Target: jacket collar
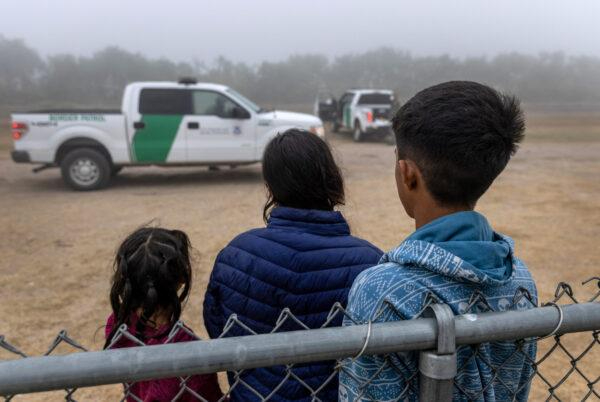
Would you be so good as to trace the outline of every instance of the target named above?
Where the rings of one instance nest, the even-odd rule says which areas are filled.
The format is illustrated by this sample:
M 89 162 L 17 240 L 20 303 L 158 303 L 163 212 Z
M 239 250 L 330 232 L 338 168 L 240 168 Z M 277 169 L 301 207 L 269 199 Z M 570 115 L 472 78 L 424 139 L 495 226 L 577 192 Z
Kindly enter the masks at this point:
M 350 234 L 350 229 L 343 215 L 338 211 L 329 211 L 291 208 L 290 207 L 276 207 L 271 211 L 267 226 L 269 228 L 288 229 L 326 236 L 341 236 Z

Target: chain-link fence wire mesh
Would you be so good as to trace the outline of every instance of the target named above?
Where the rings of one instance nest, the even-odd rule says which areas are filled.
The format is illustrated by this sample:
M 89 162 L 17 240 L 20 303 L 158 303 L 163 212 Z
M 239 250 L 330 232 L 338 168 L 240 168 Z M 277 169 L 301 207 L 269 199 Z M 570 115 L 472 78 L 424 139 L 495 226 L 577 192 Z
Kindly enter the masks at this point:
M 518 399 L 521 391 L 531 383 L 530 400 L 580 401 L 600 400 L 600 328 L 593 331 L 573 334 L 545 334 L 535 338 L 514 340 L 514 352 L 504 361 L 498 364 L 489 360 L 480 352 L 482 345 L 466 345 L 458 347 L 463 353 L 467 350 L 470 357 L 459 362 L 454 383 L 454 397 L 463 400 L 479 400 L 489 387 L 504 387 L 513 400 Z M 320 398 L 321 391 L 333 382 L 337 383 L 338 373 L 343 370 L 348 359 L 339 359 L 329 377 L 317 387 L 310 385 L 295 372 L 296 364 L 283 365 L 283 375 L 279 383 L 265 395 L 244 380 L 245 370 L 231 371 L 229 387 L 218 401 L 227 401 L 232 391 L 239 387 L 244 387 L 260 401 L 270 401 L 287 382 L 292 381 L 306 390 L 307 398 L 316 401 L 326 401 Z M 592 290 L 593 295 L 580 299 L 575 295 L 571 285 L 561 282 L 557 287 L 552 300 L 544 304 L 556 306 L 584 302 L 600 302 L 600 277 L 592 277 L 582 283 Z M 461 371 L 468 360 L 475 358 L 492 372 L 492 379 L 476 393 L 469 392 L 460 381 Z M 501 375 L 505 365 L 518 354 L 522 355 L 531 369 L 527 383 L 516 389 L 505 383 Z M 387 369 L 396 370 L 399 375 L 405 376 L 405 371 L 396 366 L 393 354 L 382 357 L 382 366 L 373 377 L 366 380 L 357 377 L 346 371 L 351 381 L 356 381 L 362 400 L 377 401 L 376 397 L 369 394 L 369 385 L 377 379 L 377 375 Z M 172 401 L 211 401 L 202 395 L 202 390 L 194 387 L 193 376 L 170 379 L 177 386 Z M 55 338 L 44 355 L 51 355 L 60 346 L 68 346 L 73 352 L 88 350 L 73 339 L 63 329 Z M 481 313 L 494 310 L 483 295 L 476 291 L 472 295 L 467 305 L 460 309 L 467 313 Z M 300 329 L 310 329 L 286 307 L 281 313 L 270 333 L 275 333 L 292 323 Z M 145 346 L 144 342 L 132 333 L 126 325 L 122 325 L 117 331 L 107 349 L 113 348 L 125 339 L 139 346 Z M 405 385 L 397 400 L 403 400 L 418 393 L 419 372 L 415 371 L 403 379 Z M 535 307 L 533 297 L 524 289 L 519 289 L 507 306 L 501 306 L 501 310 L 509 310 L 518 305 L 525 303 Z M 226 337 L 233 327 L 240 328 L 249 335 L 257 335 L 254 330 L 232 315 L 226 323 L 220 337 Z M 0 335 L 0 349 L 16 358 L 25 358 L 29 356 L 12 344 L 4 335 Z M 181 322 L 177 322 L 168 334 L 166 343 L 171 343 L 182 331 L 195 340 L 201 339 Z M 334 320 L 342 315 L 353 321 L 342 305 L 335 303 L 321 328 L 329 327 Z M 135 395 L 136 383 L 124 383 L 122 401 L 143 401 L 143 395 Z M 427 296 L 418 318 L 431 304 L 440 302 L 432 292 Z M 77 389 L 65 389 L 64 400 L 77 401 Z M 393 304 L 384 302 L 384 308 L 380 309 L 379 314 L 395 314 Z M 536 359 L 531 358 L 527 348 L 534 343 L 538 345 Z M 4 396 L 5 401 L 12 401 L 15 395 Z

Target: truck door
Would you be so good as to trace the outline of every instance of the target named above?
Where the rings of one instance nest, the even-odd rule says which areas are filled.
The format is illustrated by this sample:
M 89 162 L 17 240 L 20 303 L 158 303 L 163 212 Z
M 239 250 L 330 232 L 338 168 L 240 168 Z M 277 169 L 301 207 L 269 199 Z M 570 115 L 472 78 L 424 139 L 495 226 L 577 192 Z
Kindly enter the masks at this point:
M 352 116 L 351 109 L 351 104 L 354 97 L 354 93 L 347 93 L 342 96 L 339 102 L 340 113 L 341 123 L 343 127 L 348 128 L 352 128 L 353 126 Z
M 185 115 L 191 112 L 191 94 L 189 90 L 178 89 L 146 88 L 141 90 L 139 100 L 138 113 L 134 113 L 129 124 L 132 124 L 131 152 L 133 161 L 141 163 L 153 163 L 184 162 L 186 158 L 186 141 L 185 130 L 181 127 Z
M 337 108 L 337 101 L 333 95 L 329 93 L 318 93 L 315 103 L 315 110 L 314 114 L 318 116 L 323 122 L 334 122 L 336 118 Z
M 254 161 L 256 149 L 256 126 L 253 116 L 243 107 L 223 93 L 210 90 L 192 90 L 192 114 L 186 117 L 186 135 L 188 162 L 235 162 Z

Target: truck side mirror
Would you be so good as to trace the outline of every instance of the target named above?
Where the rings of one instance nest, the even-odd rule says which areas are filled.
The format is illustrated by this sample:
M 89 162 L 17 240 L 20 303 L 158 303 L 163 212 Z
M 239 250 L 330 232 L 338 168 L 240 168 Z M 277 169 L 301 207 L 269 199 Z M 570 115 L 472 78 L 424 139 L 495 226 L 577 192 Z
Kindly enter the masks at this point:
M 233 108 L 232 113 L 232 118 L 237 119 L 248 119 L 251 117 L 249 112 L 243 108 L 238 106 L 237 106 Z

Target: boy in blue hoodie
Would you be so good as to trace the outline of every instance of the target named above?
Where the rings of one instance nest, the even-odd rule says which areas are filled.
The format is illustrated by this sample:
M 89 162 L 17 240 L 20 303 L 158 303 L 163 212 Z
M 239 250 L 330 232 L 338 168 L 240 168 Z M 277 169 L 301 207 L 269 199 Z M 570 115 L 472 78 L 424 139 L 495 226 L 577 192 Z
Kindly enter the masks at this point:
M 420 313 L 427 299 L 432 297 L 449 305 L 455 314 L 482 311 L 469 303 L 474 292 L 479 292 L 493 310 L 523 309 L 532 307 L 538 301 L 535 284 L 525 265 L 514 254 L 513 242 L 510 238 L 494 231 L 484 216 L 474 211 L 476 203 L 506 166 L 524 135 L 524 118 L 518 100 L 475 82 L 455 81 L 433 86 L 418 93 L 398 111 L 393 121 L 396 143 L 395 176 L 399 197 L 406 212 L 415 221 L 416 231 L 397 248 L 384 255 L 378 265 L 363 272 L 356 279 L 349 294 L 348 313 L 355 321 L 346 318 L 343 325 L 411 319 Z M 511 341 L 459 347 L 457 353 L 459 372 L 455 379 L 454 400 L 484 401 L 527 400 L 536 349 L 534 341 L 519 345 Z M 340 401 L 375 401 L 418 400 L 418 352 L 363 357 L 343 361 L 340 377 Z M 530 299 L 514 295 L 530 295 Z

